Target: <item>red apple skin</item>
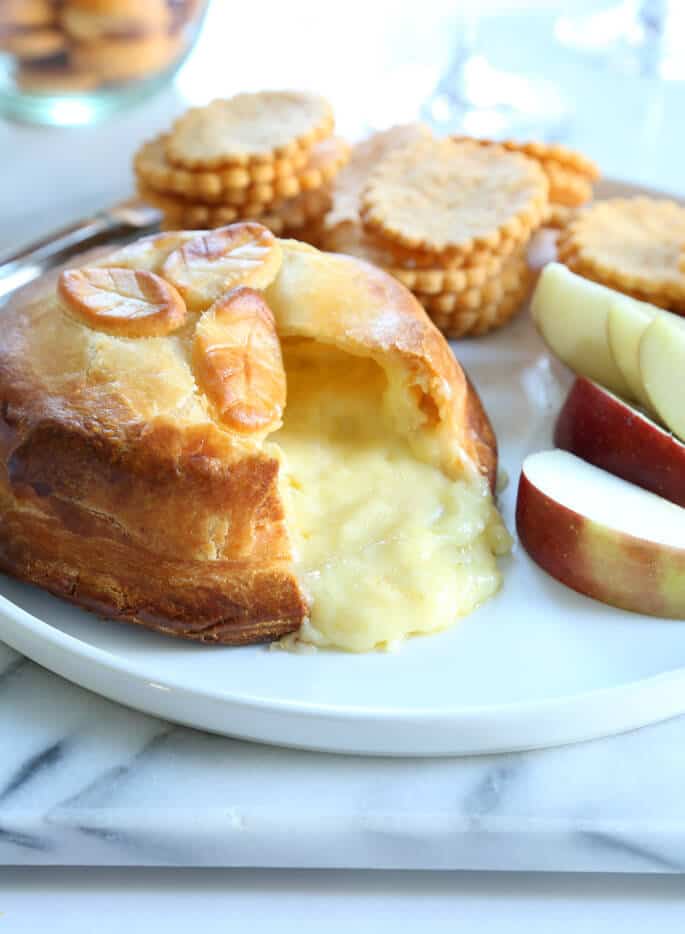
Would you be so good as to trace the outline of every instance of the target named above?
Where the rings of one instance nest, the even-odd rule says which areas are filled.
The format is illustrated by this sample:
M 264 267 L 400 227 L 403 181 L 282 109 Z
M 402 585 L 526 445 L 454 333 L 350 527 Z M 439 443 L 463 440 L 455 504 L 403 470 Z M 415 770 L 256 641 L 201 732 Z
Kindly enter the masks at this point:
M 623 479 L 659 495 L 685 508 L 685 445 L 661 428 L 647 416 L 641 416 L 634 408 L 585 377 L 579 377 L 575 381 L 557 420 L 554 437 L 556 447 L 569 451 L 582 459 Z
M 628 611 L 662 618 L 685 619 L 685 550 L 656 545 L 623 533 L 610 530 L 552 499 L 532 484 L 522 471 L 517 496 L 516 522 L 519 539 L 531 558 L 544 570 L 558 581 L 584 595 Z

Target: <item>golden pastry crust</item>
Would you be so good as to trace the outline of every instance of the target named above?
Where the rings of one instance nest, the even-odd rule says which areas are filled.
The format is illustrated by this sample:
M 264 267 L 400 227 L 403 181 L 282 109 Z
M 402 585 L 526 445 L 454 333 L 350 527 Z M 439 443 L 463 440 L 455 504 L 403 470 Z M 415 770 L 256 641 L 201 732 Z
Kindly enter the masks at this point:
M 290 543 L 278 486 L 278 457 L 223 430 L 214 421 L 194 381 L 190 361 L 190 335 L 123 341 L 90 329 L 59 309 L 52 282 L 33 302 L 20 295 L 4 310 L 0 352 L 0 568 L 100 613 L 187 638 L 229 644 L 267 640 L 298 628 L 306 614 L 307 605 L 292 568 Z
M 63 310 L 55 294 L 56 275 L 17 295 L 4 311 L 0 337 L 0 569 L 108 617 L 121 619 L 169 634 L 210 643 L 239 644 L 269 640 L 297 629 L 309 612 L 295 572 L 287 520 L 279 488 L 280 451 L 266 439 L 233 431 L 221 422 L 194 373 L 192 353 L 197 317 L 169 336 L 127 340 L 100 332 Z M 497 450 L 489 421 L 447 345 L 410 293 L 382 271 L 350 258 L 329 256 L 294 241 L 282 241 L 283 265 L 263 296 L 272 313 L 279 339 L 310 338 L 377 361 L 399 395 L 401 423 L 408 436 L 419 435 L 436 464 L 453 477 L 478 470 L 494 482 Z M 166 238 L 143 249 L 146 263 L 157 266 L 170 243 Z M 268 396 L 278 408 L 280 390 L 268 388 Z
M 391 385 L 401 387 L 406 398 L 405 427 L 409 433 L 414 430 L 430 437 L 434 443 L 436 464 L 449 476 L 456 477 L 472 469 L 488 472 L 478 452 L 482 433 L 469 427 L 470 390 L 463 371 L 444 339 L 412 294 L 392 277 L 370 264 L 347 256 L 326 254 L 295 240 L 282 242 L 284 261 L 279 275 L 264 293 L 274 314 L 280 337 L 306 337 L 331 344 L 348 353 L 371 357 L 383 367 Z

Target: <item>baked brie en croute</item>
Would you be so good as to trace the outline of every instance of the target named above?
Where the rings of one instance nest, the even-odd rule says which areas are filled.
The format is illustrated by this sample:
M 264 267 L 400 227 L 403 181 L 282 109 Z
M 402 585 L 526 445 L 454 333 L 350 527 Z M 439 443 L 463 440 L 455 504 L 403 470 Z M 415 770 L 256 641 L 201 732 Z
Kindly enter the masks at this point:
M 495 556 L 509 549 L 509 539 L 491 498 L 497 459 L 494 435 L 476 395 L 442 337 L 409 292 L 389 276 L 359 260 L 320 252 L 296 241 L 279 241 L 257 223 L 242 223 L 210 232 L 174 232 L 151 237 L 68 270 L 15 299 L 0 315 L 0 569 L 100 614 L 205 643 L 241 644 L 282 638 L 359 651 L 382 647 L 408 635 L 443 629 L 490 597 L 501 584 Z

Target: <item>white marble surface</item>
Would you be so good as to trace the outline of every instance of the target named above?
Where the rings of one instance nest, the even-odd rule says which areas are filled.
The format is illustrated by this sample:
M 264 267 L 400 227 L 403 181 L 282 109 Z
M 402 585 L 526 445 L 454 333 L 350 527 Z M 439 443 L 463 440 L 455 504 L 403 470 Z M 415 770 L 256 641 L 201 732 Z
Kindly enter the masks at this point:
M 171 726 L 110 703 L 66 683 L 0 646 L 0 865 L 221 866 L 557 870 L 665 873 L 685 869 L 685 718 L 622 736 L 568 748 L 497 757 L 443 760 L 360 759 L 293 752 L 236 742 Z M 166 124 L 187 97 L 207 96 L 191 67 L 180 87 L 102 127 L 74 132 L 0 126 L 0 250 L 10 248 L 65 221 L 129 193 L 129 157 L 138 142 Z M 609 174 L 683 193 L 681 90 L 605 77 L 597 94 L 598 73 L 589 69 L 576 75 L 574 95 L 578 107 L 566 138 L 595 155 Z M 229 91 L 242 84 L 302 84 L 312 83 L 311 57 L 265 55 L 259 73 L 244 71 L 252 50 L 247 43 L 216 76 L 213 92 Z M 327 76 L 322 81 L 351 133 L 378 120 L 374 102 L 363 95 L 363 83 L 351 86 L 337 47 L 316 60 Z M 438 60 L 394 58 L 392 79 L 430 82 Z M 306 34 L 313 50 L 319 21 L 312 19 Z M 402 107 L 394 97 L 392 119 L 406 116 Z M 430 35 L 414 32 L 414 39 L 430 45 Z
M 71 685 L 5 649 L 0 651 L 0 864 L 132 866 L 198 866 L 674 872 L 685 870 L 685 717 L 615 738 L 558 749 L 504 756 L 438 760 L 368 759 L 289 751 L 230 740 L 177 727 L 117 706 Z

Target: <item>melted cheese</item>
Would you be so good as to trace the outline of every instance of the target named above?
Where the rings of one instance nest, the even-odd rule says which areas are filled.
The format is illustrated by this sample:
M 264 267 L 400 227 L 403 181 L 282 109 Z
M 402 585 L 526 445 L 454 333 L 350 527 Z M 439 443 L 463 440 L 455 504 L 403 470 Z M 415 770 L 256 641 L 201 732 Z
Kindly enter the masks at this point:
M 494 555 L 508 549 L 509 541 L 484 482 L 451 481 L 435 467 L 420 461 L 393 427 L 392 414 L 386 411 L 389 398 L 384 372 L 374 362 L 314 346 L 286 349 L 288 397 L 283 428 L 271 438 L 282 450 L 284 492 L 290 509 L 301 580 L 312 601 L 311 617 L 296 637 L 300 641 L 358 652 L 392 646 L 408 635 L 443 630 L 496 592 L 501 582 Z

